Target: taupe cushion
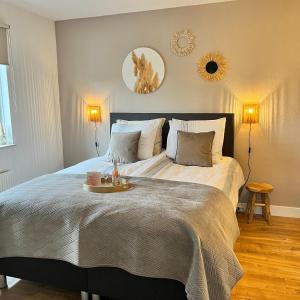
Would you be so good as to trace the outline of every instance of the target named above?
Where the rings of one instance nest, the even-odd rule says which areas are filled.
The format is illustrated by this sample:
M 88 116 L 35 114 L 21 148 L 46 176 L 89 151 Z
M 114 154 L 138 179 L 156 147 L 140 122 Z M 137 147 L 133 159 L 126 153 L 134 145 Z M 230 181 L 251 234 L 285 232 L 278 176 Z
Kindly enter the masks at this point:
M 116 160 L 120 163 L 132 163 L 138 161 L 138 147 L 141 134 L 141 130 L 137 132 L 133 132 L 123 133 L 112 132 L 109 147 L 107 154 L 108 161 L 109 160 Z
M 177 133 L 177 150 L 175 160 L 176 163 L 183 165 L 192 166 L 209 167 L 213 167 L 212 158 L 212 147 L 215 134 L 215 131 L 207 132 L 195 133 L 179 131 Z

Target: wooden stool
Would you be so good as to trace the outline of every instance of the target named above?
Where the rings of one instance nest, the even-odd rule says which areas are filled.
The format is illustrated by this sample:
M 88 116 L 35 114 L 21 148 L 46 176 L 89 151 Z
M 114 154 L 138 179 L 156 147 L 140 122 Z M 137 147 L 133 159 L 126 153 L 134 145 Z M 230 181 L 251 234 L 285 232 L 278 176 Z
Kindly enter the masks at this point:
M 270 202 L 269 194 L 273 191 L 273 187 L 271 184 L 263 183 L 258 183 L 255 182 L 247 184 L 246 188 L 249 192 L 249 196 L 246 210 L 246 214 L 248 217 L 248 223 L 252 223 L 255 210 L 255 207 L 258 206 L 262 207 L 262 211 L 263 215 L 268 223 L 269 224 L 271 224 Z M 256 202 L 258 193 L 260 196 L 261 200 L 260 202 Z

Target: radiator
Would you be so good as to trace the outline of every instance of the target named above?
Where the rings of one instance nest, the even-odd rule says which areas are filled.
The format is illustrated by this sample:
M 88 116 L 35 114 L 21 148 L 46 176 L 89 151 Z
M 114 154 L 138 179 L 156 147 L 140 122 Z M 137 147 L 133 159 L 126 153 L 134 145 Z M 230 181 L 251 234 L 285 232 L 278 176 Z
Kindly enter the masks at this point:
M 6 191 L 5 190 L 10 188 L 15 185 L 15 179 L 13 171 L 9 170 L 0 170 L 0 192 Z

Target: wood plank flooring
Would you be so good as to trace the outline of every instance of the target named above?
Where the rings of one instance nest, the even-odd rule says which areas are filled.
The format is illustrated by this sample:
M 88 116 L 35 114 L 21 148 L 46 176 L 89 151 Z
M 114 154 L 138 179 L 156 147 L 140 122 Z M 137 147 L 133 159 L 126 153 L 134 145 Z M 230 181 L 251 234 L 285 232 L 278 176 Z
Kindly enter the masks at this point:
M 241 235 L 236 244 L 235 250 L 236 254 L 244 269 L 245 275 L 232 291 L 232 300 L 300 300 L 300 219 L 285 218 L 279 217 L 272 217 L 272 225 L 267 225 L 265 221 L 261 218 L 256 217 L 252 224 L 247 224 L 244 215 L 239 215 L 238 218 L 241 231 Z M 80 294 L 55 288 L 40 284 L 24 281 L 15 282 L 12 278 L 9 283 L 10 288 L 1 292 L 0 300 L 80 300 Z
M 300 219 L 296 219 L 279 217 L 272 217 L 272 225 L 267 225 L 265 221 L 261 218 L 256 217 L 252 224 L 247 224 L 244 215 L 239 215 L 238 218 L 241 231 L 241 235 L 236 244 L 235 251 L 240 262 L 243 267 L 245 274 L 244 276 L 232 291 L 232 300 L 246 300 L 250 299 L 267 300 L 300 300 Z
M 72 292 L 44 285 L 45 284 L 34 283 L 29 281 L 21 280 L 16 283 L 14 279 L 8 277 L 8 283 L 9 289 L 0 290 L 0 299 L 3 300 L 81 300 L 80 294 L 76 292 Z

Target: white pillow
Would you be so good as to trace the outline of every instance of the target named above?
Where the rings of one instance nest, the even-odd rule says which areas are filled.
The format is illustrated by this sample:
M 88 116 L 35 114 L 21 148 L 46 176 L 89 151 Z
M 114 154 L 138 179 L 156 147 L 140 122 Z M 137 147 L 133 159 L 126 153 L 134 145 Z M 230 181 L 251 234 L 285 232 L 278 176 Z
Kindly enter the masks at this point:
M 224 139 L 225 128 L 226 122 L 226 118 L 222 118 L 214 120 L 198 120 L 186 121 L 174 119 L 170 122 L 170 130 L 168 135 L 167 144 L 167 148 L 166 153 L 170 158 L 175 159 L 177 148 L 177 130 L 188 132 L 192 132 L 196 133 L 214 131 L 215 135 L 212 148 L 212 155 L 213 163 L 217 163 L 221 160 L 222 156 L 222 151 Z
M 169 157 L 173 159 L 175 159 L 176 154 L 177 150 L 177 131 L 183 131 L 187 132 L 188 131 L 187 122 L 182 120 L 173 119 L 169 121 L 169 124 L 170 128 L 167 139 L 166 155 Z
M 141 134 L 138 147 L 138 159 L 142 160 L 150 158 L 153 156 L 154 143 L 156 135 L 157 128 L 152 126 L 151 124 L 121 124 L 116 123 L 112 125 L 111 133 L 112 132 L 134 132 L 141 131 Z
M 118 120 L 117 121 L 118 124 L 124 124 L 141 125 L 139 124 L 146 125 L 150 125 L 156 128 L 156 135 L 154 144 L 153 155 L 157 155 L 161 153 L 162 147 L 162 128 L 164 124 L 166 119 L 164 118 L 157 118 L 159 119 L 146 120 L 138 121 Z

